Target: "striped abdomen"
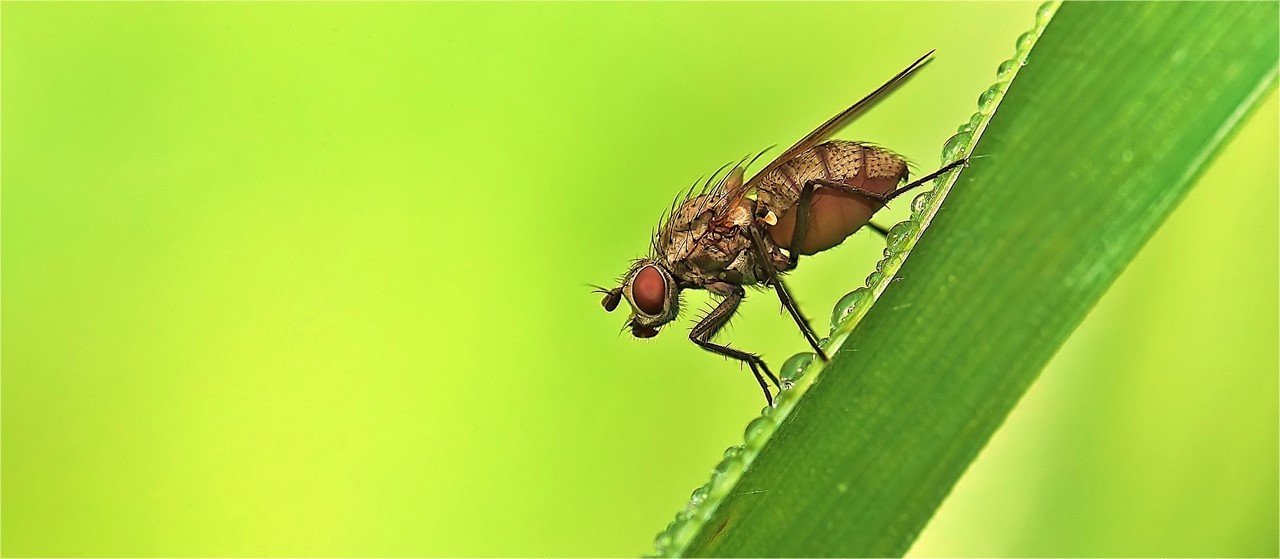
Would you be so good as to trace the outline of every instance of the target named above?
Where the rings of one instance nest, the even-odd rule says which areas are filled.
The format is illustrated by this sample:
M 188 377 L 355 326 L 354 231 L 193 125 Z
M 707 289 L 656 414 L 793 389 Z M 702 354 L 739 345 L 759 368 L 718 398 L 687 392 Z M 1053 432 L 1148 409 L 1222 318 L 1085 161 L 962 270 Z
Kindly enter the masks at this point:
M 873 196 L 886 196 L 907 178 L 908 171 L 904 158 L 882 148 L 850 141 L 831 140 L 804 151 L 767 173 L 752 179 L 761 203 L 778 217 L 778 223 L 770 228 L 769 234 L 779 246 L 805 254 L 813 254 L 835 246 L 868 222 L 870 218 L 883 204 L 867 196 L 828 187 L 815 188 L 809 216 L 809 224 L 802 245 L 791 248 L 798 199 L 804 182 L 814 179 L 824 179 L 838 182 Z

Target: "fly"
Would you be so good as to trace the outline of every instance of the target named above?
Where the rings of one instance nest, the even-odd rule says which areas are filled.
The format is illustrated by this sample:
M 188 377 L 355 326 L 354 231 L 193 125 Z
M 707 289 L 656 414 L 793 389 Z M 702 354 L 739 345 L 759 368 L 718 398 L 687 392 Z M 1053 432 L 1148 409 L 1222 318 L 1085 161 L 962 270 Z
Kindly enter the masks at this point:
M 682 289 L 705 289 L 722 300 L 694 325 L 689 335 L 692 342 L 709 351 L 748 364 L 770 405 L 774 402 L 767 380 L 780 389 L 781 385 L 760 356 L 711 341 L 730 320 L 746 295 L 745 286 L 772 288 L 820 359 L 829 360 L 814 332 L 781 278 L 797 266 L 800 255 L 811 255 L 832 248 L 866 225 L 883 235 L 888 232 L 870 223 L 870 218 L 889 201 L 967 162 L 965 157 L 909 184 L 905 158 L 884 148 L 861 142 L 827 139 L 898 86 L 929 60 L 932 50 L 864 98 L 825 122 L 756 173 L 751 179 L 744 181 L 745 169 L 753 162 L 741 161 L 716 182 L 720 169 L 697 190 L 692 187 L 678 202 L 654 235 L 650 255 L 634 262 L 617 288 L 599 288 L 606 311 L 613 311 L 624 297 L 633 309 L 627 324 L 635 338 L 651 338 L 678 316 Z

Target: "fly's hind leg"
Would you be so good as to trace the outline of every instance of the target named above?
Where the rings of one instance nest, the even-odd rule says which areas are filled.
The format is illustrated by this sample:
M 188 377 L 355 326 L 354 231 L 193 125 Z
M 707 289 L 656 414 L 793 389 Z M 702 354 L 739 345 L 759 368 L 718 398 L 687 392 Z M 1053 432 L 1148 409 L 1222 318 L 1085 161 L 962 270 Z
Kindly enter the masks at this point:
M 709 287 L 712 291 L 723 294 L 727 293 L 724 300 L 694 326 L 689 335 L 690 340 L 708 351 L 746 363 L 751 369 L 765 396 L 768 405 L 773 406 L 773 398 L 765 379 L 765 375 L 776 386 L 781 388 L 779 381 L 767 367 L 762 359 L 757 355 L 709 341 L 730 319 L 745 296 L 745 291 L 741 286 L 728 284 L 714 284 Z
M 792 246 L 800 246 L 807 230 L 808 215 L 814 188 L 820 186 L 831 188 L 855 194 L 879 203 L 884 204 L 909 191 L 937 178 L 955 168 L 968 163 L 969 158 L 965 157 L 952 162 L 933 172 L 904 186 L 898 188 L 886 195 L 880 195 L 836 181 L 825 179 L 812 179 L 804 183 L 797 204 L 797 213 L 794 232 L 792 238 Z M 887 238 L 889 230 L 869 221 L 866 226 Z M 798 252 L 792 251 L 788 268 L 795 268 L 799 256 Z

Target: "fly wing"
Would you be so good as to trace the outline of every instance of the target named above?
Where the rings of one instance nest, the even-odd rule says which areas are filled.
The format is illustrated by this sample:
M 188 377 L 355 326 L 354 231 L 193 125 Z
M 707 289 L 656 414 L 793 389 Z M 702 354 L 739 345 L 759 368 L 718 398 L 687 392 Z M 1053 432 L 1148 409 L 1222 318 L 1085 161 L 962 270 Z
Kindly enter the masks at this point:
M 935 51 L 931 50 L 889 80 L 877 89 L 848 108 L 828 120 L 778 156 L 753 177 L 745 186 L 744 191 L 753 189 L 756 179 L 767 174 L 793 158 L 798 154 L 819 144 L 872 106 L 907 79 L 917 70 L 926 64 Z

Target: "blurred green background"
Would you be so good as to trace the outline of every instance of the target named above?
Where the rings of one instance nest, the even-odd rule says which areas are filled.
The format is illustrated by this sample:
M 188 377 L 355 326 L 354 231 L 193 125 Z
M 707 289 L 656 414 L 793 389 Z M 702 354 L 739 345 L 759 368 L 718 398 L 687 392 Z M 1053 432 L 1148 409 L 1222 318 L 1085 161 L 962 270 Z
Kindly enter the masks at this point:
M 379 3 L 9 3 L 0 8 L 2 239 L 2 544 L 4 555 L 622 556 L 642 554 L 764 403 L 749 373 L 693 347 L 681 326 L 643 343 L 619 332 L 624 316 L 604 313 L 586 283 L 608 283 L 646 250 L 649 232 L 678 189 L 725 162 L 773 144 L 788 144 L 932 47 L 939 53 L 927 70 L 843 134 L 893 147 L 927 173 L 1034 15 L 1032 3 Z M 1273 91 L 1181 207 L 1068 343 L 956 489 L 911 553 L 918 555 L 1277 555 L 1278 181 L 1277 99 Z M 861 233 L 793 274 L 792 288 L 816 322 L 872 269 L 884 241 Z M 722 338 L 778 363 L 806 345 L 773 299 L 759 293 Z M 887 225 L 905 216 L 905 204 L 878 218 Z

